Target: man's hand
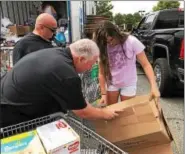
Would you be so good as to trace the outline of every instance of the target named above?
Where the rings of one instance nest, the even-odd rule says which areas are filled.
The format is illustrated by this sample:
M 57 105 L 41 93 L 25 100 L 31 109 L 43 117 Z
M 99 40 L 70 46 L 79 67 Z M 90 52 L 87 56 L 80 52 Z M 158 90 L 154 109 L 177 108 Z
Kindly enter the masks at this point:
M 123 112 L 123 110 L 119 109 L 115 110 L 117 109 L 111 109 L 107 107 L 102 109 L 103 113 L 103 115 L 102 115 L 105 120 L 110 120 L 115 118 L 119 116 L 119 112 Z
M 93 107 L 91 104 L 87 103 L 87 105 L 84 109 L 74 110 L 73 111 L 75 114 L 81 118 L 92 120 L 100 119 L 109 120 L 110 120 L 117 117 L 118 115 L 119 117 L 119 113 L 124 111 L 122 110 L 124 109 L 111 109 L 110 107 L 100 108 Z

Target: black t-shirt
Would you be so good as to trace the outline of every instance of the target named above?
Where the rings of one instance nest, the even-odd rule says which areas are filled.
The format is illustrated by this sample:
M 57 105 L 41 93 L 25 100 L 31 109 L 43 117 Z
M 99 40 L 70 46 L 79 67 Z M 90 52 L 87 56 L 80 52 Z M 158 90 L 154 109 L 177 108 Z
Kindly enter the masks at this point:
M 18 61 L 24 56 L 32 52 L 34 52 L 38 50 L 49 48 L 52 48 L 53 47 L 51 43 L 51 42 L 45 40 L 39 36 L 34 34 L 35 33 L 31 33 L 27 35 L 19 41 L 17 42 L 14 48 L 13 53 L 13 64 L 17 63 L 17 61 Z
M 2 80 L 1 85 L 1 91 L 4 98 L 9 105 L 1 104 L 2 118 L 3 118 L 2 125 L 12 125 L 12 124 L 32 119 L 60 111 L 65 112 L 68 110 L 73 110 L 82 109 L 86 107 L 86 103 L 82 93 L 81 85 L 81 81 L 74 67 L 71 52 L 69 48 L 65 49 L 59 48 L 52 48 L 48 49 L 45 49 L 34 52 L 22 58 L 13 68 Z

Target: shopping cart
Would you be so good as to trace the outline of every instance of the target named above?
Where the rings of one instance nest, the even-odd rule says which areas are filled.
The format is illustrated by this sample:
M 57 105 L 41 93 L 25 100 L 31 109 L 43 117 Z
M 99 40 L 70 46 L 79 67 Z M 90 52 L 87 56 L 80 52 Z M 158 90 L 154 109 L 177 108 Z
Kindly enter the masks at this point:
M 2 128 L 1 129 L 1 137 L 3 138 L 7 137 L 28 131 L 30 131 L 35 129 L 38 127 L 51 122 L 58 120 L 62 118 L 66 120 L 71 127 L 79 134 L 81 142 L 81 154 L 127 154 L 127 153 L 123 151 L 99 135 L 89 128 L 84 125 L 79 121 L 68 115 L 64 115 L 64 114 L 59 112 L 54 114 L 39 118 L 29 121 L 18 124 L 15 125 Z
M 92 69 L 80 74 L 81 81 L 82 85 L 82 91 L 85 98 L 88 102 L 94 106 L 96 106 L 95 101 L 101 98 L 100 88 L 99 84 L 98 73 L 98 63 L 95 63 L 92 68 Z
M 2 47 L 0 48 L 1 58 L 1 73 L 7 72 L 7 71 L 13 67 L 13 62 L 12 57 L 13 51 L 13 47 Z

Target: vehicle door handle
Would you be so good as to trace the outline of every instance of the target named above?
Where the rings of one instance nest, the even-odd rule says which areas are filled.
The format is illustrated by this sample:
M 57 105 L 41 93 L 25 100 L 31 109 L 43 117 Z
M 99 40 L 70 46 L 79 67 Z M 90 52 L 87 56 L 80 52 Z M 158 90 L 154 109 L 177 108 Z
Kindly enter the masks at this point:
M 139 36 L 143 36 L 143 33 L 142 33 L 140 34 L 139 35 Z
M 148 36 L 144 34 L 141 36 L 146 37 Z
M 140 32 L 137 34 L 142 35 L 143 35 L 143 32 Z

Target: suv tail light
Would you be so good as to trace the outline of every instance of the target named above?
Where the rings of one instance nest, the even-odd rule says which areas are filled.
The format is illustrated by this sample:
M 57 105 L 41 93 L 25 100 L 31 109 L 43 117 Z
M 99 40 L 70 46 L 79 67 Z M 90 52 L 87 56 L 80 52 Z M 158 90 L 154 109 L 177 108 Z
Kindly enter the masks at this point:
M 180 57 L 179 58 L 184 60 L 184 39 L 182 39 L 181 44 L 180 53 Z
M 178 8 L 179 13 L 180 12 L 185 10 L 182 8 Z

